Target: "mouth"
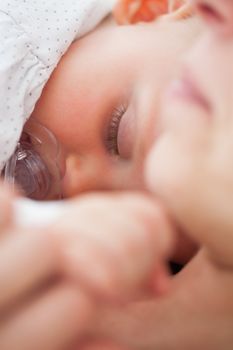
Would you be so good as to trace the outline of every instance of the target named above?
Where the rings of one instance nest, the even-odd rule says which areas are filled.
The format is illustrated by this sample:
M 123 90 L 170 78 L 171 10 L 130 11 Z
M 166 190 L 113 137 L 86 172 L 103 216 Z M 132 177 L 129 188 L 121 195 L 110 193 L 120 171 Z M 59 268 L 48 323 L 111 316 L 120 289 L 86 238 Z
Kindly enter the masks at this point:
M 206 97 L 199 88 L 195 82 L 191 75 L 188 71 L 186 71 L 182 78 L 173 80 L 168 88 L 168 89 L 166 94 L 169 99 L 182 100 L 180 101 L 186 102 L 190 104 L 193 104 L 203 109 L 209 114 L 211 107 Z

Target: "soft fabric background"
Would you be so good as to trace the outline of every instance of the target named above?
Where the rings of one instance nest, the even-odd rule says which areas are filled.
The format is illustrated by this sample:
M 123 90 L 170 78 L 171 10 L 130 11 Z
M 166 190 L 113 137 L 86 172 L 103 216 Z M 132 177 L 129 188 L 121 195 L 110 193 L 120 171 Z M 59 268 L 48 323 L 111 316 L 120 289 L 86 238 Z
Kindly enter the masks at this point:
M 111 10 L 115 0 L 0 0 L 0 35 L 1 39 L 0 48 L 0 171 L 13 153 L 21 134 L 25 122 L 33 110 L 35 105 L 41 94 L 43 88 L 60 59 L 74 40 L 79 38 L 95 27 Z

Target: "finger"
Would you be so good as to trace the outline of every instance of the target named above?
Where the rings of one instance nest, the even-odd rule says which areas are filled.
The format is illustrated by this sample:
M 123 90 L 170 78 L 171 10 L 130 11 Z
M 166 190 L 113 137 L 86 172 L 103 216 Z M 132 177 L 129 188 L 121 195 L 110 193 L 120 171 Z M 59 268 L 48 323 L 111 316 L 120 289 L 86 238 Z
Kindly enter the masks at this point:
M 133 24 L 139 22 L 149 22 L 155 20 L 159 16 L 165 14 L 168 10 L 168 4 L 166 0 L 162 1 L 141 0 L 137 1 L 133 0 L 119 0 L 116 4 L 113 13 L 114 17 L 118 24 Z
M 156 267 L 157 269 L 157 289 L 153 287 L 153 292 L 157 291 L 160 294 L 166 290 L 165 284 L 168 285 L 168 275 L 165 266 L 166 260 L 171 252 L 172 242 L 172 229 L 169 222 L 160 206 L 143 197 L 132 196 L 131 200 L 128 196 L 125 199 L 125 204 L 131 208 L 127 213 L 127 211 L 118 217 L 119 223 L 115 223 L 116 237 L 121 238 L 118 255 L 113 254 L 115 273 L 117 277 L 114 290 L 117 290 L 128 298 L 136 297 L 140 296 L 138 288 L 148 292 L 148 279 Z M 123 286 L 122 290 L 118 285 Z M 116 216 L 115 212 L 113 215 Z
M 232 273 L 218 269 L 202 254 L 202 258 L 199 254 L 177 275 L 173 279 L 172 291 L 164 298 L 136 303 L 131 304 L 127 307 L 119 308 L 107 308 L 100 313 L 94 325 L 91 333 L 93 337 L 99 337 L 107 339 L 113 339 L 128 346 L 133 349 L 152 349 L 156 350 L 167 349 L 176 349 L 206 349 L 216 350 L 223 349 L 232 350 L 233 338 L 232 328 L 233 320 L 233 304 L 232 300 L 233 290 L 233 282 Z M 192 335 L 195 328 L 195 337 Z
M 168 292 L 170 285 L 171 281 L 170 274 L 168 267 L 164 264 L 159 264 L 154 270 L 154 274 L 152 275 L 151 282 L 151 290 L 153 290 L 155 295 L 160 296 L 161 296 Z
M 176 4 L 176 0 L 175 1 L 174 6 L 171 4 L 169 11 L 169 13 L 163 17 L 163 20 L 169 20 L 176 21 L 185 20 L 189 18 L 194 16 L 194 12 L 195 12 L 193 7 L 191 4 L 191 3 L 183 1 L 180 5 L 178 4 Z
M 93 310 L 93 306 L 88 298 L 82 292 L 71 286 L 61 285 L 49 291 L 42 297 L 29 305 L 6 323 L 0 325 L 0 350 L 59 350 L 67 348 L 67 345 L 73 342 L 80 334 L 80 338 L 87 325 Z
M 166 258 L 170 251 L 172 243 L 172 235 L 171 228 L 159 206 L 154 205 L 152 201 L 146 198 L 137 195 L 117 196 L 87 196 L 85 200 L 80 201 L 76 211 L 77 220 L 69 220 L 62 230 L 62 222 L 57 230 L 64 238 L 63 244 L 66 254 L 66 269 L 71 276 L 86 284 L 89 288 L 105 297 L 116 298 L 128 296 L 141 284 L 145 281 L 157 262 L 162 259 Z
M 175 11 L 180 8 L 186 4 L 187 0 L 168 0 L 169 13 L 170 12 L 171 12 Z
M 0 242 L 0 309 L 6 308 L 13 302 L 15 303 L 19 299 L 26 294 L 31 292 L 31 290 L 47 280 L 51 276 L 58 272 L 58 262 L 59 260 L 54 237 L 46 233 L 36 235 L 32 234 L 22 234 L 18 233 L 3 238 Z

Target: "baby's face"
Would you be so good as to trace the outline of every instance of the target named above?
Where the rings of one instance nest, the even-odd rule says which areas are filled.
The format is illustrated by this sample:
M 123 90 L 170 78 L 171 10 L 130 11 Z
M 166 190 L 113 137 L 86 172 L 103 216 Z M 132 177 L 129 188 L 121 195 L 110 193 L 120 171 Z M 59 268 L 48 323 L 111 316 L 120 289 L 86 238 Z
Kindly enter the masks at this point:
M 151 145 L 159 132 L 158 111 L 160 95 L 169 80 L 178 71 L 178 62 L 197 34 L 197 25 L 191 21 L 168 23 L 157 23 L 134 26 L 117 26 L 112 21 L 108 20 L 87 36 L 73 44 L 62 60 L 46 87 L 41 98 L 34 111 L 33 116 L 50 129 L 57 137 L 66 153 L 75 155 L 75 167 L 70 170 L 68 165 L 64 183 L 64 191 L 69 195 L 88 190 L 109 189 L 144 189 L 143 170 L 144 161 Z
M 217 233 L 221 232 L 228 233 L 227 237 L 232 237 L 233 223 L 232 221 L 233 215 L 233 2 L 228 0 L 221 1 L 217 0 L 199 1 L 193 1 L 204 20 L 206 28 L 203 34 L 188 54 L 177 80 L 172 82 L 164 97 L 161 117 L 163 131 L 155 144 L 148 160 L 147 176 L 151 189 L 162 197 L 179 222 L 188 232 L 201 236 L 203 232 Z M 228 247 L 232 247 L 232 238 L 229 242 Z M 228 254 L 232 256 L 231 248 Z M 227 257 L 228 249 L 224 253 Z M 220 241 L 222 236 L 218 234 Z

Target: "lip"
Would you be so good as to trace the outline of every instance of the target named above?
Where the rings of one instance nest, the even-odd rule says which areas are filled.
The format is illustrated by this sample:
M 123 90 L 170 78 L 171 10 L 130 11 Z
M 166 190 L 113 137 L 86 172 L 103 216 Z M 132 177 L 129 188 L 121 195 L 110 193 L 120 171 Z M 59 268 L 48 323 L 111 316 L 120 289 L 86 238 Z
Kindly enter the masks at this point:
M 191 77 L 190 73 L 186 72 L 182 78 L 173 80 L 169 86 L 167 90 L 166 94 L 168 98 L 177 99 L 183 100 L 196 105 L 200 107 L 206 111 L 206 112 L 210 112 L 211 108 L 207 98 L 206 97 L 199 88 L 192 77 Z

